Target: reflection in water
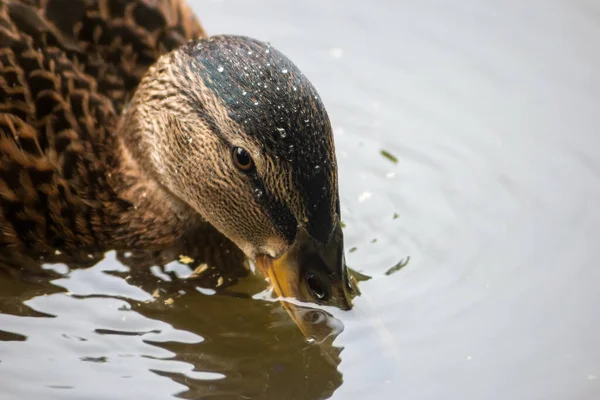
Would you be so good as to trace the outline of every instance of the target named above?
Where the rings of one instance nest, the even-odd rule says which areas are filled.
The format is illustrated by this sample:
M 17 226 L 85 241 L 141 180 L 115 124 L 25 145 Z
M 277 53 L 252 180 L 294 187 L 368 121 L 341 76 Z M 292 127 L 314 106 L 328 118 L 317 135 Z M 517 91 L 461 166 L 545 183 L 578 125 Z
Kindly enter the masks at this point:
M 3 274 L 0 283 L 0 372 L 3 394 L 16 397 L 38 393 L 45 398 L 53 391 L 73 391 L 77 398 L 115 398 L 114 385 L 119 385 L 118 394 L 123 397 L 165 398 L 174 394 L 184 398 L 293 398 L 294 393 L 303 393 L 304 399 L 328 398 L 343 380 L 337 369 L 340 350 L 331 343 L 342 329 L 339 323 L 325 311 L 298 307 L 311 324 L 320 329 L 323 335 L 320 341 L 307 340 L 279 303 L 269 297 L 262 279 L 239 270 L 229 272 L 233 275 L 249 275 L 240 280 L 229 277 L 214 280 L 214 275 L 186 280 L 176 277 L 191 275 L 192 269 L 181 262 L 162 259 L 151 270 L 155 273 L 141 272 L 133 260 L 142 258 L 140 254 L 118 254 L 129 266 L 120 263 L 115 252 L 108 252 L 105 259 L 86 269 L 73 269 L 65 263 L 43 264 L 43 270 L 58 277 L 36 278 L 35 283 Z

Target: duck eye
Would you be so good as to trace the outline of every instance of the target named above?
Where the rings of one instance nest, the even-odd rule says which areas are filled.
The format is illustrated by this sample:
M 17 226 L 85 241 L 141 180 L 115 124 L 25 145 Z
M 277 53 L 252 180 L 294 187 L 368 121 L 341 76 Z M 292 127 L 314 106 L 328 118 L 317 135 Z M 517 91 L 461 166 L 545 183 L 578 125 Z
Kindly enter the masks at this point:
M 305 276 L 306 282 L 309 288 L 311 293 L 315 299 L 323 301 L 327 301 L 329 296 L 328 290 L 324 282 L 316 275 L 308 271 Z
M 247 151 L 242 148 L 238 147 L 234 147 L 232 155 L 235 166 L 242 171 L 247 172 L 251 171 L 254 167 L 254 163 L 250 155 Z

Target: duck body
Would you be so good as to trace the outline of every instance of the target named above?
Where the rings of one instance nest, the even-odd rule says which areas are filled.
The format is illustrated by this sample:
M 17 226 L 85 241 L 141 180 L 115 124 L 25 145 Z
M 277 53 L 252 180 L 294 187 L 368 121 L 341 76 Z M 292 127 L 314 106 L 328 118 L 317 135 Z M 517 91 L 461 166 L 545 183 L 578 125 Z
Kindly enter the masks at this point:
M 38 2 L 0 0 L 0 148 L 0 249 L 41 253 L 62 249 L 97 249 L 115 247 L 167 245 L 200 221 L 192 215 L 172 214 L 173 201 L 151 204 L 149 196 L 153 186 L 121 157 L 121 140 L 115 134 L 121 112 L 143 75 L 160 55 L 204 34 L 199 23 L 183 2 L 105 1 L 64 1 Z M 153 212 L 155 207 L 161 207 L 160 212 Z
M 315 89 L 291 61 L 267 44 L 249 38 L 228 36 L 207 38 L 199 22 L 182 0 L 0 0 L 0 251 L 48 255 L 58 249 L 65 252 L 133 248 L 165 248 L 185 237 L 217 236 L 234 244 L 248 257 L 257 261 L 282 295 L 348 307 L 350 286 L 344 261 L 333 137 L 328 116 Z

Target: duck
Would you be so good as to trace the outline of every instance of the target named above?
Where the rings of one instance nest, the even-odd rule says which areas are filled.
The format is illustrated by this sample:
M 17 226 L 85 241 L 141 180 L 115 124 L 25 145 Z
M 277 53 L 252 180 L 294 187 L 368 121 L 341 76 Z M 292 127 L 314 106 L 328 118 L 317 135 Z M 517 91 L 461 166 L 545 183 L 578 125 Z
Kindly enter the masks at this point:
M 345 263 L 335 147 L 330 118 L 316 89 L 292 61 L 268 43 L 247 37 L 230 35 L 209 36 L 184 0 L 0 0 L 0 253 L 40 255 L 62 252 L 136 248 L 155 249 L 168 248 L 188 236 L 219 235 L 255 263 L 282 298 L 351 309 L 356 287 Z

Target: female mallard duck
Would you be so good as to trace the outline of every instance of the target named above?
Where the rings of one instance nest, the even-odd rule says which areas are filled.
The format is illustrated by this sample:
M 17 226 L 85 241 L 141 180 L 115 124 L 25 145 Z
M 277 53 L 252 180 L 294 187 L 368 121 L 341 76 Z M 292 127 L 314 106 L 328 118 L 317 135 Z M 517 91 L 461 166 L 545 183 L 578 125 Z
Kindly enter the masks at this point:
M 34 254 L 85 249 L 160 248 L 173 244 L 185 234 L 210 225 L 235 244 L 270 277 L 279 295 L 349 308 L 351 288 L 344 260 L 335 154 L 331 126 L 323 104 L 313 86 L 287 57 L 267 44 L 246 37 L 222 36 L 208 38 L 183 0 L 0 0 L 0 251 Z

